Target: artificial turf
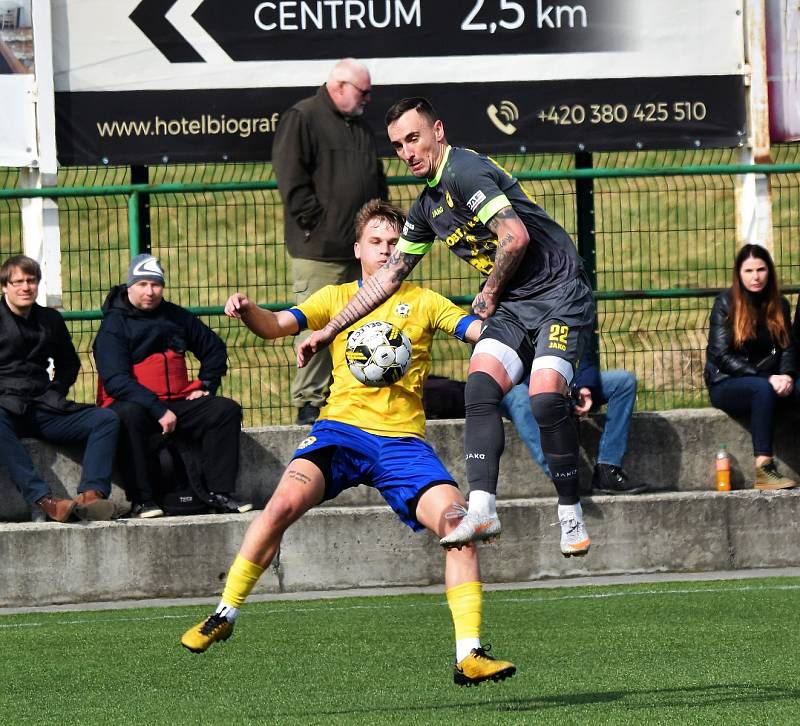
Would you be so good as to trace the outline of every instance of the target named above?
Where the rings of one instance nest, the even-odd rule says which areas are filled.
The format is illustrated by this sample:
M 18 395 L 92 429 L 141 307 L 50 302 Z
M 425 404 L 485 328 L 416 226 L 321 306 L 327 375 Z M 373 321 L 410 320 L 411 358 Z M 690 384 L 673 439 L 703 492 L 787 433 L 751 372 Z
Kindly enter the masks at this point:
M 0 724 L 518 724 L 529 723 L 596 724 L 614 723 L 793 724 L 800 722 L 798 597 L 800 578 L 518 590 L 486 593 L 484 605 L 483 640 L 499 658 L 513 660 L 519 669 L 514 679 L 462 689 L 452 684 L 452 625 L 443 596 L 418 595 L 246 604 L 231 639 L 198 656 L 178 646 L 180 633 L 210 612 L 208 607 L 45 613 L 0 616 Z

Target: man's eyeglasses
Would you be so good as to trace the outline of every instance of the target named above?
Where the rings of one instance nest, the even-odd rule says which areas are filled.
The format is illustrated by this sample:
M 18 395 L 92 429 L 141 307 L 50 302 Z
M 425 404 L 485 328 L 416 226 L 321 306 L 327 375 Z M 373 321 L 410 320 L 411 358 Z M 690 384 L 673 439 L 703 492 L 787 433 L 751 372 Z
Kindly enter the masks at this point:
M 30 277 L 28 278 L 13 280 L 9 280 L 7 284 L 14 288 L 19 288 L 27 284 L 28 286 L 33 287 L 38 285 L 40 281 L 35 278 Z
M 367 89 L 363 89 L 359 87 L 355 84 L 349 81 L 342 81 L 345 83 L 352 86 L 354 88 L 361 94 L 362 98 L 367 98 L 365 97 L 371 96 L 371 88 Z

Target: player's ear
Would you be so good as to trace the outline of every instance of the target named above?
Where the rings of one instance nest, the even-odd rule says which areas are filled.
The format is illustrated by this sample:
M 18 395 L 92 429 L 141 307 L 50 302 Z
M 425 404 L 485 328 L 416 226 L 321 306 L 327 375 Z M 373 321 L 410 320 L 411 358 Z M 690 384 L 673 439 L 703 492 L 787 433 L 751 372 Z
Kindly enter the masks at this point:
M 433 129 L 435 138 L 438 142 L 442 142 L 445 136 L 444 132 L 444 128 L 443 124 L 441 120 L 437 119 L 433 125 Z
M 354 244 L 354 255 L 357 260 L 360 260 L 361 258 L 359 241 L 357 240 Z

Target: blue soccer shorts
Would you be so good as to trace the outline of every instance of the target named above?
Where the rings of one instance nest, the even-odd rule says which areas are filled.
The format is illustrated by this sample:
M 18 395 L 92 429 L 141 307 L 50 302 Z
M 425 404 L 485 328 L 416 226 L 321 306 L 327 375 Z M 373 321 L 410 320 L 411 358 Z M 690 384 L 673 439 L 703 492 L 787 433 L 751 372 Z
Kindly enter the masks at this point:
M 302 441 L 291 459 L 301 458 L 309 460 L 320 468 L 325 478 L 324 501 L 333 499 L 346 489 L 362 484 L 376 488 L 384 499 L 405 524 L 417 532 L 425 528 L 416 518 L 416 506 L 422 494 L 431 487 L 438 484 L 457 485 L 430 445 L 417 437 L 390 437 L 371 434 L 353 426 L 335 421 L 323 420 L 314 424 L 308 437 Z

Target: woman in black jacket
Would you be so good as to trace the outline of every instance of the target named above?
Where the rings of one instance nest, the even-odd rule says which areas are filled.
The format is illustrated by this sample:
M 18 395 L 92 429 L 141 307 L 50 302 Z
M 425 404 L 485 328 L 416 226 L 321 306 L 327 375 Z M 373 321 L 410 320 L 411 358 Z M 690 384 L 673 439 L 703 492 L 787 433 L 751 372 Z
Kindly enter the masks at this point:
M 797 486 L 794 481 L 780 474 L 773 460 L 773 430 L 776 410 L 798 404 L 800 397 L 794 385 L 796 374 L 795 351 L 790 328 L 790 311 L 788 301 L 781 296 L 773 262 L 767 250 L 759 245 L 747 244 L 742 247 L 735 260 L 732 287 L 717 296 L 711 312 L 709 338 L 704 376 L 713 405 L 734 416 L 749 416 L 755 461 L 755 489 L 782 489 Z

